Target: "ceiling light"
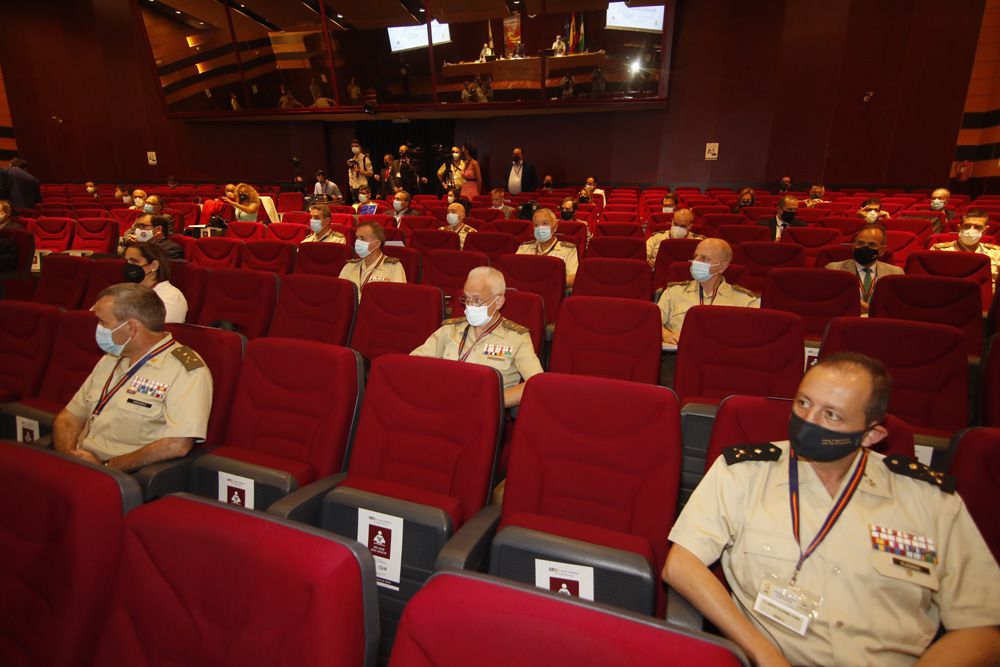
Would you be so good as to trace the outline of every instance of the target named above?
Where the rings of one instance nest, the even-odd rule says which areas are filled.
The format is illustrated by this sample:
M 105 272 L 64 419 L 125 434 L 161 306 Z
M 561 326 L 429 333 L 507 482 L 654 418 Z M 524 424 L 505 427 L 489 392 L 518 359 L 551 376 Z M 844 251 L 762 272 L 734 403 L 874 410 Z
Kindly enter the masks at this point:
M 337 18 L 342 19 L 344 18 L 343 14 L 339 13 L 336 14 Z
M 419 11 L 420 13 L 424 13 L 425 12 L 425 8 L 421 7 L 420 6 Z
M 181 15 L 179 14 L 183 13 L 179 10 L 175 10 L 175 14 Z

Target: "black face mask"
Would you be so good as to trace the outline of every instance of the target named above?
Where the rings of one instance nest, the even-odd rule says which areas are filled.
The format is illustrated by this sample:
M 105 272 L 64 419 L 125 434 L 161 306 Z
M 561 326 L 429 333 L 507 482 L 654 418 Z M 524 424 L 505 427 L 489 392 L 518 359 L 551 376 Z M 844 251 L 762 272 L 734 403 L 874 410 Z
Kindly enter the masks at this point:
M 547 188 L 551 188 L 553 187 L 553 183 L 548 181 L 547 180 L 544 184 L 544 187 Z
M 134 264 L 126 263 L 123 269 L 123 274 L 124 282 L 131 283 L 141 283 L 146 275 L 142 267 Z
M 244 202 L 248 200 L 248 195 L 244 193 L 240 193 L 238 198 L 240 202 Z
M 855 452 L 861 445 L 862 440 L 869 429 L 850 433 L 836 432 L 806 421 L 792 413 L 789 420 L 788 433 L 792 450 L 799 456 L 818 462 L 829 462 L 841 459 Z
M 513 156 L 512 160 L 514 164 L 518 164 L 521 162 L 521 158 L 517 156 Z
M 748 201 L 741 201 L 739 202 L 738 203 L 739 207 L 745 207 L 752 206 L 754 202 Z
M 780 213 L 780 217 L 781 221 L 787 224 L 791 223 L 795 219 L 796 213 L 795 211 L 786 211 L 782 210 Z
M 778 187 L 779 191 L 784 192 L 788 191 L 789 189 L 789 185 L 783 182 L 781 182 Z
M 821 199 L 822 194 L 818 193 L 811 193 L 810 195 L 810 199 L 817 200 Z
M 876 261 L 879 254 L 878 250 L 864 246 L 853 248 L 853 257 L 856 262 L 862 266 L 866 266 Z
M 570 221 L 574 219 L 574 211 L 571 209 L 561 209 L 561 219 L 565 221 Z

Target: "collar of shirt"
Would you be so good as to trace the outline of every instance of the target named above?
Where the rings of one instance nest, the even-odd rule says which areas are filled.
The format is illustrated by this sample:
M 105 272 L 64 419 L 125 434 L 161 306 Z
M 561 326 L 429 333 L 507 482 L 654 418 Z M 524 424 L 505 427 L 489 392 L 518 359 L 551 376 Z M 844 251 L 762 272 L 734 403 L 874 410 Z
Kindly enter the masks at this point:
M 872 270 L 872 275 L 874 278 L 877 270 L 877 260 L 873 264 L 867 267 L 864 266 L 855 261 L 856 271 L 859 275 L 862 275 L 866 268 Z

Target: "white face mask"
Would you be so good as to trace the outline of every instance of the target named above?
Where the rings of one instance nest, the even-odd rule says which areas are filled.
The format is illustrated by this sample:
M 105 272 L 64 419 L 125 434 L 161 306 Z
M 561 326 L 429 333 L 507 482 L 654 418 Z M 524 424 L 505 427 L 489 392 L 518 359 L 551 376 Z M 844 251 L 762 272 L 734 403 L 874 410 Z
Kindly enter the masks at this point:
M 447 213 L 446 218 L 449 225 L 453 227 L 457 226 L 459 223 L 459 215 L 456 213 Z
M 139 206 L 143 206 L 145 200 L 140 197 L 138 197 L 133 199 L 133 201 L 134 205 Z
M 460 153 L 452 153 L 453 160 L 457 161 L 460 157 Z
M 689 230 L 687 228 L 677 225 L 672 225 L 669 231 L 670 237 L 675 239 L 684 238 L 688 235 Z
M 674 212 L 675 208 L 672 206 L 662 206 L 662 212 L 665 213 L 670 213 Z
M 946 201 L 943 199 L 932 199 L 930 207 L 932 210 L 939 211 L 944 209 Z
M 368 195 L 364 194 L 359 194 L 358 196 L 360 204 L 361 203 L 366 203 L 368 200 Z
M 447 200 L 450 203 L 454 203 L 454 196 L 452 195 L 448 195 Z
M 352 146 L 351 148 L 352 154 L 356 155 L 360 153 L 360 147 L 358 146 Z
M 465 316 L 470 326 L 478 328 L 486 324 L 490 321 L 491 317 L 489 313 L 489 304 L 497 297 L 495 297 L 484 304 L 479 306 L 465 306 Z
M 393 206 L 394 210 L 398 212 L 403 210 L 403 202 L 400 200 L 394 200 L 393 202 Z
M 959 237 L 963 244 L 969 246 L 974 245 L 979 243 L 983 233 L 981 230 L 969 228 L 970 229 L 965 229 L 959 232 Z
M 879 217 L 879 211 L 875 210 L 869 210 L 864 215 L 866 222 L 870 223 L 874 223 L 878 221 Z
M 311 230 L 314 234 L 318 234 L 321 230 L 323 226 L 323 221 L 321 219 L 311 218 L 309 225 Z
M 370 243 L 360 239 L 355 240 L 355 252 L 359 257 L 364 258 L 370 254 L 369 244 Z
M 154 235 L 154 231 L 152 230 L 138 229 L 140 230 L 136 230 L 136 239 L 140 242 L 147 242 L 151 240 Z

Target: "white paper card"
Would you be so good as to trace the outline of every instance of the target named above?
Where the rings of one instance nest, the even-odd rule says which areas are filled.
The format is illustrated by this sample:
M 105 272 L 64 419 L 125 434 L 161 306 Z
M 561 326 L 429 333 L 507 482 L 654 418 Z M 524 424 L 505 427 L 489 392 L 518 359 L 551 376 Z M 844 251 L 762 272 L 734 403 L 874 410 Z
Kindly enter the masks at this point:
M 705 160 L 717 160 L 719 153 L 719 142 L 707 142 L 705 150 Z
M 403 241 L 399 240 L 392 240 L 390 241 L 386 241 L 385 244 L 387 246 L 406 247 Z
M 919 462 L 929 467 L 931 464 L 934 448 L 928 445 L 915 445 L 914 450 L 915 456 Z
M 560 594 L 592 601 L 594 600 L 594 569 L 591 567 L 545 560 L 535 559 L 535 586 Z
M 38 441 L 40 437 L 40 427 L 38 421 L 20 416 L 16 416 L 15 422 L 17 437 L 17 442 L 28 444 L 32 444 Z
M 400 579 L 403 542 L 403 518 L 359 508 L 357 541 L 368 548 L 374 557 L 378 586 L 398 591 Z
M 819 351 L 819 347 L 806 346 L 804 349 L 804 370 L 808 371 L 818 361 Z
M 227 473 L 219 470 L 218 489 L 218 501 L 254 510 L 254 480 L 248 478 Z

